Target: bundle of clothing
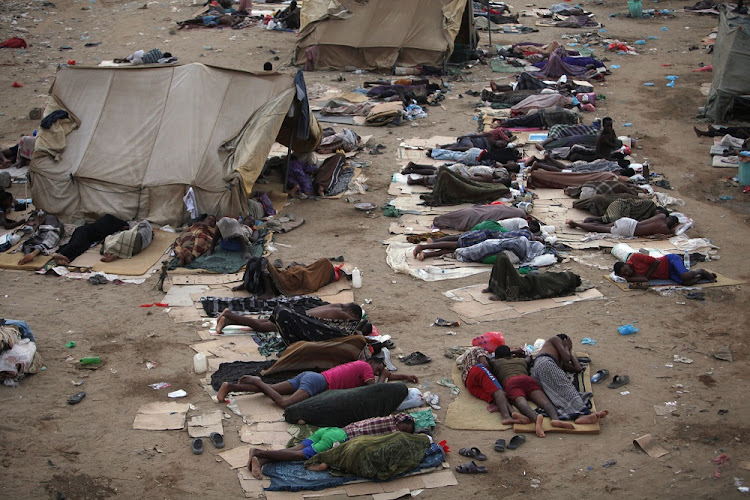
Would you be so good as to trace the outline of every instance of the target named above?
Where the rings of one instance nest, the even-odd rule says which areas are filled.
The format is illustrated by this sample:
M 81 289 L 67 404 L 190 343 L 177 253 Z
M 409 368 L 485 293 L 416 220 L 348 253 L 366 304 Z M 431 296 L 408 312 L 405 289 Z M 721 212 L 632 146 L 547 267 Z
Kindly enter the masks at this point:
M 18 386 L 18 381 L 26 375 L 36 373 L 42 369 L 43 364 L 42 359 L 37 350 L 35 339 L 28 324 L 24 321 L 8 319 L 0 319 L 0 378 L 6 386 Z

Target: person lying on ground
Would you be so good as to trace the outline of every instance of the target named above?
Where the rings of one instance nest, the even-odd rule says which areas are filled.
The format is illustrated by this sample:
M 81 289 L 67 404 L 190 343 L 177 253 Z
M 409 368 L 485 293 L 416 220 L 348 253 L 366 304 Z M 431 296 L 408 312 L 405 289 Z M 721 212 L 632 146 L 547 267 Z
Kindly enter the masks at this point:
M 459 174 L 466 179 L 478 182 L 497 183 L 509 186 L 514 178 L 506 168 L 481 165 L 471 166 L 467 166 L 461 163 L 455 163 L 446 167 L 457 174 Z M 429 187 L 434 185 L 437 177 L 438 167 L 431 165 L 417 165 L 410 161 L 402 171 L 402 174 L 408 175 L 407 180 L 407 184 L 412 185 L 421 185 Z M 418 174 L 422 177 L 414 177 L 410 174 Z
M 554 108 L 541 109 L 536 112 L 530 113 L 523 116 L 501 120 L 496 120 L 494 125 L 506 128 L 549 128 L 557 124 L 568 125 L 575 125 L 581 122 L 579 114 L 561 107 L 552 107 Z
M 128 259 L 140 253 L 148 247 L 152 243 L 153 237 L 153 228 L 149 222 L 145 220 L 135 225 L 129 229 L 106 237 L 100 251 L 102 262 L 111 262 L 119 258 L 124 259 Z
M 492 371 L 500 381 L 506 392 L 506 396 L 512 404 L 518 408 L 520 412 L 534 422 L 536 435 L 541 438 L 546 437 L 542 427 L 544 416 L 537 413 L 527 404 L 529 400 L 541 407 L 550 418 L 552 427 L 571 429 L 575 427 L 570 423 L 561 421 L 558 416 L 557 410 L 547 397 L 542 389 L 529 374 L 530 357 L 513 357 L 510 349 L 506 344 L 496 348 L 493 359 L 489 361 Z
M 14 198 L 11 192 L 7 191 L 0 191 L 0 224 L 5 229 L 14 229 L 27 223 L 26 219 L 13 220 L 7 217 L 13 209 L 14 205 Z
M 333 324 L 343 324 L 343 322 L 352 322 L 358 325 L 362 319 L 362 309 L 354 302 L 342 304 L 332 303 L 323 305 L 306 310 L 305 314 L 310 317 L 329 321 Z M 234 313 L 228 309 L 224 309 L 224 311 L 218 316 L 216 326 L 216 333 L 221 334 L 225 326 L 232 325 L 238 325 L 247 326 L 258 332 L 273 332 L 279 330 L 279 325 L 275 322 L 269 319 L 259 319 Z M 354 334 L 357 332 L 353 331 L 348 334 Z M 368 332 L 358 332 L 361 333 L 370 333 Z
M 57 252 L 52 257 L 57 265 L 67 265 L 81 255 L 93 245 L 101 241 L 112 234 L 129 229 L 128 223 L 110 214 L 106 214 L 95 221 L 76 228 L 67 244 L 59 248 Z
M 567 220 L 566 223 L 572 228 L 578 228 L 589 232 L 606 233 L 626 237 L 660 235 L 672 235 L 680 220 L 675 216 L 668 216 L 663 213 L 658 213 L 647 219 L 640 221 L 627 217 L 620 218 L 611 223 L 585 222 L 576 222 L 572 220 Z
M 635 176 L 635 171 L 629 167 L 629 161 L 625 160 L 612 161 L 612 160 L 599 159 L 591 161 L 578 161 L 571 164 L 567 165 L 551 157 L 549 154 L 545 154 L 543 158 L 531 157 L 526 166 L 530 166 L 532 171 L 537 170 L 544 170 L 556 172 L 562 172 L 567 171 L 576 173 L 579 172 L 612 172 L 618 175 L 629 177 Z
M 296 0 L 292 0 L 289 6 L 283 10 L 279 11 L 274 14 L 274 20 L 281 24 L 284 28 L 296 30 L 300 28 L 300 13 L 301 11 L 297 4 Z
M 281 450 L 266 450 L 254 449 L 250 450 L 248 466 L 255 478 L 260 479 L 263 465 L 269 462 L 306 460 L 319 453 L 323 452 L 348 440 L 367 435 L 371 436 L 384 435 L 396 432 L 404 432 L 412 435 L 415 430 L 415 424 L 413 418 L 404 413 L 399 413 L 383 417 L 376 417 L 352 423 L 343 428 L 327 427 L 319 429 L 300 444 L 294 447 Z
M 707 131 L 703 131 L 694 126 L 694 131 L 699 138 L 703 136 L 712 137 L 728 135 L 742 139 L 746 139 L 750 138 L 750 127 L 727 127 L 716 125 L 709 125 Z
M 625 263 L 619 262 L 614 264 L 614 273 L 630 282 L 638 282 L 648 286 L 648 281 L 652 279 L 663 280 L 668 279 L 685 286 L 691 286 L 703 281 L 713 282 L 717 281 L 717 275 L 704 269 L 687 270 L 684 265 L 683 256 L 676 254 L 668 254 L 662 257 L 656 258 L 635 251 L 630 255 Z
M 490 404 L 495 404 L 500 412 L 502 424 L 509 425 L 517 423 L 529 424 L 532 420 L 520 413 L 512 411 L 503 388 L 497 378 L 491 373 L 488 351 L 480 347 L 470 347 L 457 361 L 461 370 L 463 383 L 471 395 Z
M 488 286 L 481 292 L 490 294 L 490 300 L 514 301 L 523 301 L 572 295 L 581 283 L 581 277 L 569 271 L 558 272 L 532 273 L 521 275 L 504 252 L 499 252 L 490 275 Z
M 438 148 L 426 149 L 428 156 L 434 159 L 454 162 L 463 164 L 467 166 L 484 165 L 489 165 L 494 166 L 498 162 L 502 163 L 517 160 L 522 155 L 514 148 L 506 147 L 502 148 L 486 149 L 472 147 L 465 151 L 456 151 Z
M 216 229 L 216 218 L 210 214 L 204 220 L 195 223 L 182 233 L 174 242 L 172 248 L 175 256 L 178 260 L 178 266 L 184 266 L 189 264 L 209 249 L 213 240 Z
M 250 259 L 250 244 L 257 241 L 258 235 L 249 224 L 253 223 L 249 218 L 241 222 L 236 219 L 228 217 L 222 217 L 216 224 L 216 229 L 207 254 L 212 255 L 217 244 L 221 244 L 221 248 L 227 251 L 241 251 L 243 259 Z
M 179 26 L 178 31 L 188 26 L 201 26 L 212 27 L 223 26 L 232 27 L 240 23 L 244 20 L 244 16 L 235 15 L 221 14 L 217 12 L 209 12 L 208 15 L 200 16 L 183 21 L 175 22 Z
M 602 216 L 587 217 L 583 222 L 586 223 L 599 223 L 606 224 L 613 223 L 622 218 L 630 218 L 639 221 L 644 221 L 659 213 L 669 217 L 668 210 L 655 204 L 652 200 L 645 198 L 621 198 L 611 202 Z
M 587 182 L 579 186 L 572 186 L 565 188 L 563 192 L 570 197 L 584 199 L 590 198 L 596 195 L 606 195 L 627 194 L 635 196 L 642 192 L 640 188 L 631 182 L 627 182 L 619 180 L 606 180 L 604 181 L 595 181 Z
M 457 137 L 457 141 L 467 138 L 485 138 L 489 139 L 493 141 L 502 141 L 508 144 L 515 137 L 502 127 L 495 127 L 487 131 L 479 133 L 475 132 L 468 133 Z
M 560 420 L 572 420 L 577 424 L 592 424 L 608 415 L 608 409 L 592 413 L 586 402 L 591 397 L 591 393 L 580 393 L 568 378 L 566 372 L 575 373 L 580 373 L 582 368 L 577 358 L 573 353 L 571 340 L 566 334 L 560 334 L 547 340 L 535 358 L 531 370 L 531 375 L 541 387 L 548 398 L 555 407 Z
M 413 251 L 414 257 L 420 261 L 429 258 L 434 258 L 453 253 L 460 248 L 466 248 L 490 239 L 501 239 L 518 238 L 523 237 L 529 240 L 543 241 L 535 236 L 529 229 L 521 229 L 503 232 L 502 231 L 484 230 L 470 231 L 457 235 L 446 236 L 435 240 L 428 239 L 426 243 L 416 245 Z M 434 250 L 430 252 L 426 252 L 426 250 Z
M 457 138 L 457 142 L 442 145 L 436 144 L 436 148 L 441 149 L 463 152 L 467 151 L 472 148 L 478 148 L 488 150 L 508 147 L 509 141 L 500 139 L 496 140 L 490 136 L 480 135 L 466 135 Z
M 48 255 L 52 250 L 58 246 L 60 240 L 64 235 L 64 225 L 56 216 L 49 214 L 43 214 L 35 219 L 32 224 L 35 229 L 31 237 L 24 242 L 22 246 L 22 250 L 24 257 L 19 260 L 18 265 L 23 265 L 32 261 L 36 256 L 41 254 Z
M 130 63 L 134 65 L 151 64 L 171 62 L 170 60 L 173 58 L 172 54 L 168 52 L 162 52 L 159 48 L 155 48 L 147 52 L 143 50 L 138 50 L 124 58 L 114 59 L 113 62 L 118 63 Z
M 397 381 L 406 380 L 417 384 L 419 379 L 415 375 L 399 374 L 393 374 L 385 368 L 383 359 L 373 357 L 366 361 L 355 361 L 334 367 L 321 373 L 306 371 L 287 381 L 271 385 L 265 383 L 257 376 L 244 376 L 239 379 L 237 384 L 223 383 L 217 394 L 217 401 L 222 402 L 230 392 L 243 392 L 262 393 L 271 399 L 281 408 L 285 408 L 330 389 L 348 389 L 376 383 L 375 376 L 378 376 L 377 383 L 382 383 L 388 380 Z

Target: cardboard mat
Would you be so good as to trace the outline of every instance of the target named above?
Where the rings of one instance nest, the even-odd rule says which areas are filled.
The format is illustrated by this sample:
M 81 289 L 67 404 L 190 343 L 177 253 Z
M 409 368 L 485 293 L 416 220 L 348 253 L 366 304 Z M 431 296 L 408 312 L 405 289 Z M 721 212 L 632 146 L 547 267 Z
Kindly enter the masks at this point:
M 386 251 L 386 262 L 394 271 L 410 275 L 424 281 L 437 281 L 462 278 L 476 274 L 489 272 L 493 266 L 472 262 L 466 263 L 452 259 L 436 258 L 419 261 L 413 255 L 414 245 L 405 241 L 396 241 L 390 239 Z
M 493 301 L 489 299 L 490 294 L 482 293 L 482 289 L 486 288 L 486 284 L 479 284 L 447 291 L 443 294 L 455 301 L 450 307 L 467 324 L 490 321 L 500 321 L 504 319 L 517 318 L 523 315 L 564 306 L 580 301 L 605 298 L 596 288 L 594 288 L 565 297 L 558 297 L 529 301 L 510 302 L 506 301 Z
M 461 377 L 461 373 L 454 361 L 452 372 L 452 377 L 453 383 L 461 389 L 459 394 L 454 401 L 449 404 L 446 416 L 445 425 L 450 428 L 456 430 L 507 430 L 513 427 L 510 425 L 502 424 L 500 413 L 491 413 L 487 411 L 488 403 L 477 398 L 470 394 L 464 385 Z
M 23 242 L 21 241 L 7 251 L 0 254 L 0 268 L 6 269 L 25 270 L 35 270 L 44 266 L 51 258 L 51 256 L 42 255 L 38 255 L 29 263 L 22 265 L 18 265 L 18 261 L 25 255 L 20 250 Z M 13 253 L 16 249 L 17 252 Z
M 680 285 L 675 282 L 668 280 L 651 280 L 649 283 L 651 288 L 659 289 L 660 288 L 692 288 L 696 287 L 701 288 L 709 288 L 718 287 L 739 285 L 744 283 L 744 281 L 730 278 L 718 273 L 714 273 L 717 275 L 717 281 L 700 283 L 689 287 Z M 616 285 L 623 291 L 627 292 L 638 291 L 639 289 L 630 289 L 627 282 L 617 282 L 613 281 L 609 274 L 604 277 Z
M 101 262 L 100 245 L 88 250 L 72 262 L 69 267 L 91 268 L 93 271 L 119 275 L 138 276 L 145 274 L 149 269 L 160 261 L 177 237 L 176 233 L 155 229 L 152 243 L 145 250 L 129 259 L 117 259 L 112 262 Z
M 187 403 L 165 402 L 153 402 L 141 406 L 136 414 L 132 429 L 145 430 L 183 430 L 185 423 L 186 415 L 190 405 Z
M 550 418 L 545 416 L 542 428 L 545 433 L 559 433 L 582 434 L 600 434 L 600 423 L 590 424 L 573 424 L 575 429 L 566 429 L 553 427 L 550 423 Z M 590 364 L 584 372 L 579 373 L 575 375 L 578 379 L 579 387 L 583 387 L 585 392 L 593 392 L 590 380 L 590 375 L 593 371 Z M 515 424 L 513 427 L 515 433 L 535 433 L 535 427 L 534 422 L 529 424 Z M 591 400 L 592 405 L 591 409 L 592 413 L 597 411 L 593 396 Z M 576 353 L 580 357 L 587 357 L 586 353 Z M 536 405 L 530 402 L 531 407 L 535 409 Z

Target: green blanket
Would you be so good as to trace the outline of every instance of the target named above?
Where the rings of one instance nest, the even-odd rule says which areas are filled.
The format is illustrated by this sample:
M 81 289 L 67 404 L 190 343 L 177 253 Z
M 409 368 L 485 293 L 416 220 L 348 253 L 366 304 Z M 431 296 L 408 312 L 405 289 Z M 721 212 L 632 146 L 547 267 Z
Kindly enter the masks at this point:
M 241 251 L 227 251 L 217 245 L 212 255 L 203 254 L 198 257 L 191 263 L 183 267 L 190 269 L 204 269 L 214 273 L 227 274 L 235 273 L 241 270 L 244 266 L 246 262 Z M 250 247 L 250 254 L 254 257 L 258 257 L 262 255 L 264 251 L 265 238 L 260 238 L 258 242 Z M 169 265 L 170 270 L 175 269 L 178 265 L 178 258 L 173 258 Z
M 326 463 L 333 475 L 355 475 L 371 479 L 385 480 L 414 469 L 420 464 L 430 446 L 429 438 L 422 434 L 413 435 L 402 432 L 397 432 L 389 434 L 376 436 L 362 436 L 355 438 L 325 452 L 315 455 L 304 463 L 307 465 Z
M 493 266 L 489 281 L 489 287 L 492 293 L 501 300 L 512 301 L 526 301 L 571 295 L 581 283 L 580 277 L 572 272 L 551 272 L 522 275 L 514 268 L 506 254 L 500 251 Z
M 428 206 L 457 205 L 464 203 L 483 203 L 495 201 L 509 194 L 509 188 L 502 184 L 479 182 L 467 179 L 445 167 L 440 167 L 437 173 L 432 193 L 424 194 L 420 196 Z

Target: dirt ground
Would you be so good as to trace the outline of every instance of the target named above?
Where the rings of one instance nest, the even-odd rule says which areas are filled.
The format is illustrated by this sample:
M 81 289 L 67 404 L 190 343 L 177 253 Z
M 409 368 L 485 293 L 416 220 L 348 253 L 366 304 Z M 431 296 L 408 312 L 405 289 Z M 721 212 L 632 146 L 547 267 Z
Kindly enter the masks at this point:
M 385 263 L 384 241 L 391 218 L 355 211 L 345 199 L 294 202 L 283 211 L 305 217 L 307 223 L 292 232 L 275 236 L 282 245 L 273 257 L 302 262 L 342 255 L 362 270 L 364 286 L 355 292 L 379 330 L 393 336 L 400 354 L 419 349 L 433 358 L 433 363 L 409 369 L 442 398 L 443 409 L 436 412 L 441 421 L 452 396 L 435 382 L 450 374 L 450 361 L 442 355 L 445 347 L 469 344 L 474 336 L 492 330 L 502 330 L 509 344 L 520 345 L 564 331 L 578 347 L 583 336 L 597 339 L 596 346 L 579 346 L 591 355 L 595 367 L 630 375 L 632 382 L 619 391 L 596 385 L 597 407 L 611 410 L 600 435 L 531 437 L 522 448 L 497 455 L 491 445 L 505 433 L 454 431 L 439 425 L 436 434 L 454 449 L 476 445 L 488 454 L 490 474 L 477 477 L 458 476 L 459 486 L 424 491 L 421 496 L 436 499 L 510 496 L 646 498 L 674 497 L 709 498 L 740 496 L 734 478 L 750 483 L 750 473 L 739 466 L 750 459 L 745 384 L 748 378 L 748 294 L 745 286 L 707 289 L 705 302 L 647 292 L 624 293 L 601 277 L 601 270 L 573 263 L 564 265 L 595 283 L 607 300 L 583 302 L 495 324 L 462 325 L 454 337 L 431 325 L 437 316 L 454 320 L 444 291 L 485 281 L 486 275 L 429 284 L 392 271 Z M 189 393 L 189 401 L 202 411 L 215 408 L 193 372 L 189 344 L 197 339 L 195 325 L 174 323 L 163 311 L 139 308 L 139 304 L 161 301 L 154 278 L 141 285 L 93 286 L 86 282 L 13 271 L 0 271 L 0 316 L 27 320 L 35 333 L 47 370 L 22 381 L 19 388 L 1 388 L 0 495 L 6 498 L 127 498 L 242 497 L 237 477 L 209 446 L 202 456 L 192 456 L 186 432 L 132 431 L 133 418 L 140 404 L 167 400 L 164 391 L 153 391 L 147 384 L 164 381 Z M 594 53 L 620 65 L 595 91 L 606 96 L 596 115 L 614 117 L 617 133 L 637 136 L 636 156 L 667 176 L 697 224 L 690 235 L 711 238 L 720 248 L 721 259 L 705 266 L 734 278 L 750 279 L 746 253 L 750 207 L 741 191 L 725 182 L 737 170 L 708 168 L 709 140 L 693 135 L 694 115 L 705 100 L 698 89 L 712 74 L 690 72 L 701 62 L 710 65 L 711 55 L 692 50 L 717 22 L 717 18 L 678 12 L 673 18 L 626 19 L 626 2 L 586 5 L 606 25 L 607 35 L 631 42 L 653 35 L 639 56 Z M 173 52 L 183 62 L 202 62 L 258 71 L 267 60 L 286 73 L 296 35 L 262 30 L 187 30 L 171 33 L 175 21 L 190 18 L 197 8 L 181 3 L 140 2 L 56 0 L 56 6 L 6 0 L 0 3 L 0 39 L 21 35 L 32 45 L 26 50 L 0 50 L 0 131 L 7 146 L 38 125 L 26 117 L 31 107 L 42 107 L 57 65 L 70 60 L 86 65 L 156 47 Z M 371 191 L 359 198 L 381 205 L 389 200 L 387 191 L 400 139 L 476 131 L 475 98 L 458 95 L 504 77 L 480 65 L 447 82 L 453 86 L 444 108 L 430 107 L 427 118 L 395 128 L 358 128 L 386 147 L 382 156 L 361 155 L 373 164 L 365 171 Z M 307 82 L 350 89 L 375 75 L 344 73 L 345 82 L 334 82 L 339 72 L 306 73 Z M 559 28 L 545 28 L 531 35 L 493 35 L 493 42 L 550 41 L 573 31 Z M 633 439 L 650 432 L 670 453 L 656 460 L 634 449 Z M 98 354 L 106 361 L 97 371 L 77 370 L 69 359 Z M 234 416 L 224 424 L 228 448 L 239 444 L 240 418 Z M 712 358 L 714 348 L 731 345 L 733 364 Z M 676 400 L 675 414 L 657 417 L 652 406 Z M 619 336 L 617 326 L 634 322 L 641 330 L 633 336 Z M 65 400 L 82 388 L 88 395 L 80 405 L 68 406 Z M 685 2 L 663 1 L 643 7 L 681 8 Z M 720 469 L 713 460 L 724 452 L 731 461 Z M 679 75 L 675 88 L 665 88 L 667 74 Z M 671 363 L 675 354 L 693 359 L 693 364 Z M 447 457 L 452 466 L 464 461 L 455 450 Z M 157 362 L 158 368 L 146 370 L 145 361 Z M 70 339 L 78 344 L 72 351 L 64 346 Z M 617 465 L 602 468 L 609 459 Z M 86 49 L 86 42 L 102 42 Z

